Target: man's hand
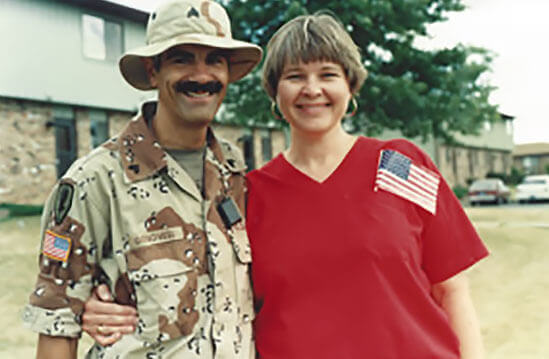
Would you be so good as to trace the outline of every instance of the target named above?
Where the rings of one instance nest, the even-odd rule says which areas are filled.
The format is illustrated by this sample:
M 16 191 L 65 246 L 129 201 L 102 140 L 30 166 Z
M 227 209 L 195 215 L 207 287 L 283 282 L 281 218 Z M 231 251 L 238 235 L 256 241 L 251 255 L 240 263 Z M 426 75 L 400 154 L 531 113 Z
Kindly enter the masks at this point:
M 102 346 L 110 345 L 116 342 L 125 334 L 133 333 L 138 320 L 136 309 L 130 306 L 121 305 L 114 303 L 110 292 L 107 286 L 103 284 L 95 289 L 92 295 L 85 304 L 85 310 L 82 319 L 82 326 L 83 330 Z

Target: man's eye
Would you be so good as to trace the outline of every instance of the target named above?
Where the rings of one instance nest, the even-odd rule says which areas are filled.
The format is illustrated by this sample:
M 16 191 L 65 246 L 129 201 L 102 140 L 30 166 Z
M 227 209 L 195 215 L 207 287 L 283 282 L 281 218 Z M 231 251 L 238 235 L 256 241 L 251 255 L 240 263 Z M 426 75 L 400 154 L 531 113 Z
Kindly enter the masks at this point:
M 209 64 L 221 64 L 225 62 L 226 61 L 224 57 L 221 55 L 212 55 L 214 56 L 210 56 L 207 60 Z
M 326 72 L 328 73 L 324 73 L 323 72 L 322 77 L 327 78 L 336 77 L 340 76 L 336 73 L 332 72 Z
M 174 63 L 182 64 L 186 64 L 190 63 L 191 59 L 188 57 L 178 57 L 174 58 Z

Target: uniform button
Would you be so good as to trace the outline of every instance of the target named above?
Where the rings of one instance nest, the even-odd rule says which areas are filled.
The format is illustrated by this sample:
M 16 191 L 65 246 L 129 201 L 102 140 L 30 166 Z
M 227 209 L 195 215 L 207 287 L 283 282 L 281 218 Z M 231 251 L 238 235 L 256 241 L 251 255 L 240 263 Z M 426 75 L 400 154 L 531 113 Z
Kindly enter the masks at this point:
M 41 297 L 45 292 L 45 288 L 44 287 L 40 287 L 36 289 L 34 293 L 37 297 Z
M 248 323 L 250 320 L 250 319 L 249 315 L 245 314 L 243 317 L 243 319 L 244 323 Z

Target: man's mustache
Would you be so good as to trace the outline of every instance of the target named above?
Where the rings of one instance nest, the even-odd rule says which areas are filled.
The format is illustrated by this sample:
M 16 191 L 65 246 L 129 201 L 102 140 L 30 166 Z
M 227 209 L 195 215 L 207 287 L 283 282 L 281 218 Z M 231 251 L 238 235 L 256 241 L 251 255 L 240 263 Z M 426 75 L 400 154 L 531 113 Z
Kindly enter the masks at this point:
M 176 92 L 203 92 L 216 93 L 220 92 L 223 88 L 222 82 L 216 81 L 212 81 L 204 83 L 200 83 L 195 81 L 181 81 L 174 84 L 174 88 Z

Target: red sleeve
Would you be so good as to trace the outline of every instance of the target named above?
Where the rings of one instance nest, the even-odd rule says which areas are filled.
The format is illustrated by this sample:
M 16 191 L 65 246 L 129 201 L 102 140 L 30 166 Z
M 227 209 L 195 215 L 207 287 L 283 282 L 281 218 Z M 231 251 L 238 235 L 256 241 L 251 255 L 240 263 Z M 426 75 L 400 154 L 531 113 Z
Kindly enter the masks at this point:
M 435 215 L 420 209 L 424 224 L 421 240 L 422 256 L 422 266 L 431 283 L 441 282 L 464 270 L 488 255 L 488 251 L 463 209 L 461 204 L 428 155 L 409 141 L 400 140 L 397 144 L 393 142 L 393 146 L 411 158 L 414 163 L 423 166 L 441 176 L 438 190 L 436 211 Z
M 488 255 L 488 252 L 475 229 L 465 213 L 459 201 L 442 176 L 438 192 L 437 209 L 436 214 L 426 219 L 426 224 L 422 236 L 423 256 L 422 267 L 433 284 L 447 279 L 462 271 Z

